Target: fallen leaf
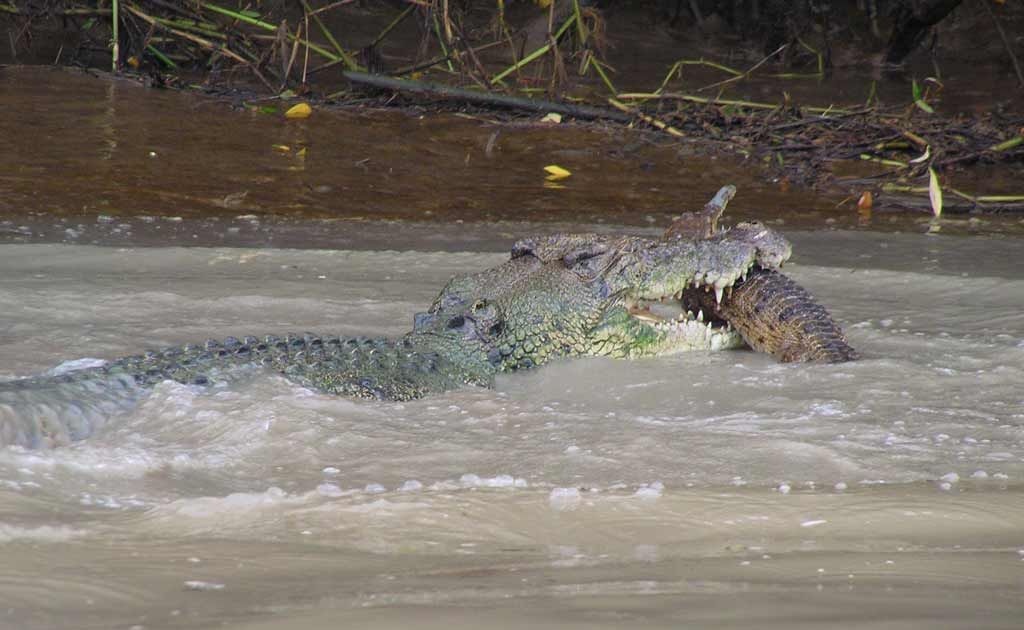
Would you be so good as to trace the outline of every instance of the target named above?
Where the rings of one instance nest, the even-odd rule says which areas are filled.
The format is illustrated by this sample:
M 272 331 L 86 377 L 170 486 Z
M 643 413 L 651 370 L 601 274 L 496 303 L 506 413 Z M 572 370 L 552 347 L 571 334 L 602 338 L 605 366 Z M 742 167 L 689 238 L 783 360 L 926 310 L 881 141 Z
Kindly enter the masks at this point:
M 571 177 L 571 172 L 557 165 L 549 165 L 544 167 L 544 171 L 548 173 L 548 177 L 546 179 L 549 181 L 556 181 Z
M 561 115 L 559 113 L 551 112 L 542 117 L 540 121 L 542 123 L 561 123 L 562 119 Z
M 942 196 L 942 192 L 938 178 L 933 168 L 929 167 L 929 195 L 932 209 L 935 217 L 941 216 L 943 203 Z
M 288 109 L 285 114 L 285 117 L 289 119 L 300 119 L 309 117 L 311 115 L 312 111 L 311 107 L 305 103 L 299 103 Z
M 870 211 L 873 206 L 873 197 L 871 191 L 866 191 L 862 193 L 862 194 L 857 203 L 858 209 L 862 211 Z
M 275 144 L 271 147 L 278 151 L 283 152 L 290 152 L 291 150 L 290 146 L 281 144 Z
M 924 153 L 920 156 L 909 161 L 911 164 L 915 164 L 924 162 L 928 160 L 930 156 L 930 145 L 927 145 Z

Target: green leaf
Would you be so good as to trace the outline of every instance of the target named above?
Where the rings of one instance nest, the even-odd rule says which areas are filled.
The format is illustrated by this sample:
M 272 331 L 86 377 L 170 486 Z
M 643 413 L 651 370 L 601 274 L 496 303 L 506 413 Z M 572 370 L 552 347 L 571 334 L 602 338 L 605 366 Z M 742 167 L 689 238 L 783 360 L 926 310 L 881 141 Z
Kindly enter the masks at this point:
M 923 92 L 921 87 L 916 80 L 912 80 L 912 93 L 914 104 L 923 111 L 930 114 L 934 114 L 934 110 L 923 98 Z
M 923 111 L 930 114 L 934 114 L 934 110 L 926 101 L 919 99 L 914 101 L 915 105 Z
M 933 168 L 929 167 L 929 183 L 928 190 L 933 213 L 935 217 L 941 217 L 943 202 L 942 193 L 938 178 Z

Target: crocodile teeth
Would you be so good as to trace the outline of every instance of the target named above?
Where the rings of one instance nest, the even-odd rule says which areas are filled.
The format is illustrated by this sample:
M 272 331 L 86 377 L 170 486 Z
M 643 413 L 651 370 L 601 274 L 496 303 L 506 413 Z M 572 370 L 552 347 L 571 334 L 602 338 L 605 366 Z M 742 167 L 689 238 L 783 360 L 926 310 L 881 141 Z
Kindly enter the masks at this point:
M 720 305 L 722 300 L 724 291 L 724 287 L 716 286 L 715 291 L 716 302 Z
M 702 322 L 704 321 L 704 314 L 702 309 L 701 308 L 698 312 L 697 317 L 697 321 Z

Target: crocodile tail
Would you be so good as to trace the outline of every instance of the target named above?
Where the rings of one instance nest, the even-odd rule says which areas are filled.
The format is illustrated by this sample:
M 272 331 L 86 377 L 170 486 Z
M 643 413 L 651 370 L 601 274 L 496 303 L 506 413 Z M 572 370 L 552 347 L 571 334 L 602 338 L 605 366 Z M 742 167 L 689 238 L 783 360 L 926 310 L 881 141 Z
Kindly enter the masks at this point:
M 108 418 L 133 409 L 144 389 L 130 374 L 115 374 L 81 380 L 58 377 L 35 377 L 0 383 L 0 447 L 14 445 L 30 448 L 49 448 L 66 445 L 89 436 L 103 427 Z
M 815 301 L 808 291 L 786 276 L 775 271 L 756 269 L 746 280 L 735 285 L 729 298 L 716 308 L 718 315 L 733 325 L 748 344 L 756 350 L 769 353 L 784 362 L 816 361 L 834 363 L 856 360 L 860 356 L 848 343 L 841 329 L 833 320 L 825 308 Z

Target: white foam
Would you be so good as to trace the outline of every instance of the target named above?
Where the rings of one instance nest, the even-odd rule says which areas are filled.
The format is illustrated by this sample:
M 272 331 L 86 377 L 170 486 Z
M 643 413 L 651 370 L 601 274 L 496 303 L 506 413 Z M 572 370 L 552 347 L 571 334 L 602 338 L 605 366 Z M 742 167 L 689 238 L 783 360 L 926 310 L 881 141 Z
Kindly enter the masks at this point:
M 551 507 L 557 510 L 566 510 L 575 509 L 581 501 L 581 495 L 579 489 L 574 487 L 556 487 L 551 490 L 549 494 L 548 500 Z
M 101 367 L 107 364 L 107 360 L 96 358 L 81 358 L 79 359 L 68 360 L 63 362 L 46 372 L 47 375 L 56 376 L 65 374 L 71 372 L 92 368 Z
M 0 522 L 0 544 L 18 541 L 26 541 L 36 543 L 54 543 L 65 542 L 85 535 L 86 531 L 65 526 L 52 526 L 46 525 L 35 527 L 23 527 L 11 525 Z

